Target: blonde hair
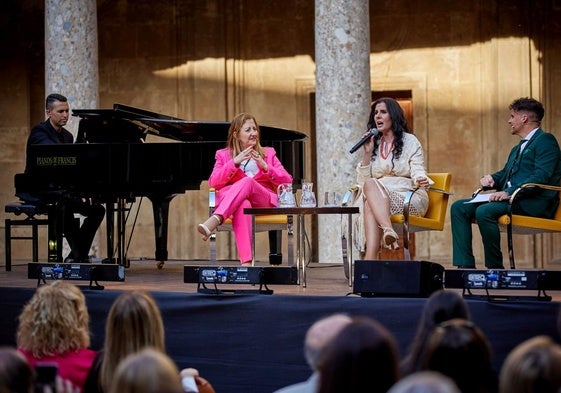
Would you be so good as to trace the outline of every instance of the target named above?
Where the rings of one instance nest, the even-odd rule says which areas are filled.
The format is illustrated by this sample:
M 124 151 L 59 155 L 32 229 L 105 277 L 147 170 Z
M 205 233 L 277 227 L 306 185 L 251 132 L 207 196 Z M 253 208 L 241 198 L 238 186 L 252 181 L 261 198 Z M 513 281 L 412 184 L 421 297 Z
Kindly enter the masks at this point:
M 86 348 L 90 346 L 89 318 L 84 295 L 77 286 L 63 281 L 55 281 L 38 288 L 33 296 L 23 309 L 19 317 L 19 324 L 17 332 L 17 344 L 19 348 L 31 352 L 36 359 Z
M 100 384 L 105 392 L 109 391 L 117 366 L 121 360 L 133 353 L 137 353 L 148 346 L 165 353 L 165 339 L 163 322 L 159 308 L 151 295 L 144 291 L 134 291 L 121 294 L 114 302 L 107 317 L 105 329 L 105 340 L 100 373 Z
M 265 156 L 265 152 L 263 148 L 260 143 L 261 133 L 259 125 L 257 121 L 253 115 L 246 113 L 240 113 L 234 117 L 229 128 L 227 140 L 227 146 L 233 158 L 243 150 L 244 150 L 242 145 L 239 139 L 238 135 L 244 124 L 247 120 L 253 120 L 256 124 L 258 135 L 257 142 L 254 148 L 263 158 Z
M 147 348 L 139 352 L 128 356 L 118 365 L 115 373 L 115 377 L 108 391 L 110 393 L 183 393 L 181 378 L 177 367 L 173 361 L 165 354 L 152 348 Z

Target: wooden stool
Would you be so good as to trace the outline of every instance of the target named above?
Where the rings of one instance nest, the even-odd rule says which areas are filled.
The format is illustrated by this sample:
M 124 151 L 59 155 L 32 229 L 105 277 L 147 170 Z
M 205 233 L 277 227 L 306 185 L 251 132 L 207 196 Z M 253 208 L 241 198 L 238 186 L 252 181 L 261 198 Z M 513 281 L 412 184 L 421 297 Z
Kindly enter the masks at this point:
M 17 203 L 13 204 L 9 204 L 5 206 L 5 213 L 14 213 L 17 217 L 24 213 L 27 217 L 24 219 L 5 219 L 5 248 L 6 262 L 5 271 L 11 271 L 11 240 L 32 240 L 32 262 L 38 262 L 38 227 L 41 225 L 48 225 L 48 219 L 41 219 L 34 217 L 37 215 L 43 215 L 47 214 L 47 208 L 43 206 L 39 206 L 27 203 Z M 12 236 L 12 226 L 31 226 L 31 236 Z

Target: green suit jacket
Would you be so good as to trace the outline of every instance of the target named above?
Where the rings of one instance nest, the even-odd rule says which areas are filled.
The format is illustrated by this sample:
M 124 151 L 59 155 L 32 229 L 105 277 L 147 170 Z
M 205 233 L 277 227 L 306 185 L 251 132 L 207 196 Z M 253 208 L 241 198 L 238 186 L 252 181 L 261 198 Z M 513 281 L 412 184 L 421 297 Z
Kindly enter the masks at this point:
M 544 132 L 540 127 L 526 144 L 523 151 L 519 155 L 519 145 L 515 146 L 511 151 L 505 166 L 502 170 L 492 174 L 496 189 L 505 191 L 511 194 L 524 183 L 538 183 L 559 186 L 561 179 L 561 152 L 557 141 L 554 135 Z M 539 190 L 525 193 L 518 203 L 518 207 L 526 214 L 532 216 L 550 218 L 552 217 L 559 203 L 558 191 L 550 190 Z

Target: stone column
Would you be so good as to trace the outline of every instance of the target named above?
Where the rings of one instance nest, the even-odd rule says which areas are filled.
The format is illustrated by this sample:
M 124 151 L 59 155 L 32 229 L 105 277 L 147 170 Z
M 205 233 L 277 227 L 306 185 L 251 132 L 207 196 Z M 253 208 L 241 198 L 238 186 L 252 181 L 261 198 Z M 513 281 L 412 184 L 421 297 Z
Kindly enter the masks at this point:
M 68 98 L 70 109 L 97 109 L 99 105 L 98 48 L 97 29 L 97 10 L 96 0 L 45 0 L 45 94 L 56 93 L 62 94 Z M 66 127 L 76 137 L 79 119 L 71 116 Z M 99 233 L 92 243 L 91 255 L 99 256 Z M 70 250 L 65 241 L 63 252 L 66 256 Z
M 359 158 L 350 154 L 349 150 L 360 138 L 366 130 L 371 98 L 370 77 L 369 0 L 315 0 L 315 50 L 316 72 L 316 135 L 317 157 L 317 194 L 319 206 L 323 203 L 324 191 L 335 191 L 342 194 L 356 181 L 355 166 Z M 341 217 L 333 215 L 319 216 L 319 261 L 329 263 L 342 262 L 341 247 Z
M 96 0 L 45 0 L 45 94 L 58 93 L 68 97 L 70 108 L 83 109 L 98 108 L 99 104 L 98 49 Z M 78 120 L 72 116 L 66 128 L 76 136 Z

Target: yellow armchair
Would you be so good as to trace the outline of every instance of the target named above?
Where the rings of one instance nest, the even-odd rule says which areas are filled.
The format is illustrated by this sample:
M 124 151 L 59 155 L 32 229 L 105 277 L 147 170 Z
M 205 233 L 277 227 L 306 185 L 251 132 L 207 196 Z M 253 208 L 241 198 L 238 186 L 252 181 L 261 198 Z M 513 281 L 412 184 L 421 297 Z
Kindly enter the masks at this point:
M 506 214 L 498 218 L 499 228 L 507 233 L 507 243 L 510 266 L 511 269 L 515 269 L 515 261 L 513 249 L 513 234 L 519 234 L 523 235 L 545 233 L 561 232 L 561 204 L 551 219 L 512 214 Z M 510 197 L 510 205 L 522 194 L 524 189 L 537 188 L 555 190 L 559 192 L 561 197 L 561 187 L 535 183 L 526 183 L 519 187 Z M 479 188 L 474 194 L 474 196 L 484 189 Z
M 424 217 L 409 215 L 409 203 L 416 190 L 410 190 L 407 194 L 404 203 L 404 210 L 403 214 L 395 214 L 390 217 L 395 231 L 402 232 L 403 236 L 404 256 L 405 261 L 411 259 L 409 248 L 410 240 L 410 233 L 432 230 L 443 231 L 448 202 L 450 194 L 451 177 L 451 173 L 428 173 L 428 175 L 435 183 L 428 189 L 429 203 L 429 207 Z M 359 199 L 361 194 L 359 186 L 355 185 L 349 191 L 343 202 L 344 205 L 351 204 L 358 206 L 363 205 Z M 358 236 L 361 231 L 361 224 L 357 222 L 363 218 L 359 216 L 354 217 L 354 231 L 356 235 L 354 237 L 357 243 L 365 242 Z M 361 251 L 360 244 L 356 246 Z
M 428 173 L 428 175 L 435 183 L 428 189 L 429 203 L 429 207 L 424 217 L 409 215 L 409 203 L 415 191 L 416 190 L 412 190 L 406 195 L 403 214 L 395 214 L 390 217 L 394 228 L 397 232 L 401 231 L 403 235 L 404 257 L 406 261 L 411 259 L 409 248 L 409 233 L 432 230 L 443 231 L 449 197 L 451 195 L 450 191 L 451 181 L 451 173 Z

